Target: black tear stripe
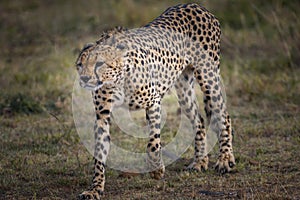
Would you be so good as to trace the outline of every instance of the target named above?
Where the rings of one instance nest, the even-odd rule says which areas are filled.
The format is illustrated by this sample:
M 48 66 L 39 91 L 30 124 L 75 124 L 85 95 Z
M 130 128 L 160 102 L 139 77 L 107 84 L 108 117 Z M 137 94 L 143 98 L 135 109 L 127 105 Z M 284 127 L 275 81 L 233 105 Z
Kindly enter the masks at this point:
M 108 115 L 110 112 L 110 111 L 106 109 L 101 111 L 100 110 L 100 114 L 104 114 Z

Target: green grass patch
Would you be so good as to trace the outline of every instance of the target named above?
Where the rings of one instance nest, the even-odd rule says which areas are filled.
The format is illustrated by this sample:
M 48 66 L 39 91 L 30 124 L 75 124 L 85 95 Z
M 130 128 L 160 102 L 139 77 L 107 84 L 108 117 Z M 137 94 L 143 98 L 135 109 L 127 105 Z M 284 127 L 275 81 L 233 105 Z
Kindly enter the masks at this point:
M 28 114 L 26 115 L 33 114 L 37 114 L 42 113 L 43 110 L 42 107 L 38 101 L 29 96 L 19 93 L 18 94 L 8 97 L 0 104 L 0 109 L 2 114 L 8 113 L 17 114 Z

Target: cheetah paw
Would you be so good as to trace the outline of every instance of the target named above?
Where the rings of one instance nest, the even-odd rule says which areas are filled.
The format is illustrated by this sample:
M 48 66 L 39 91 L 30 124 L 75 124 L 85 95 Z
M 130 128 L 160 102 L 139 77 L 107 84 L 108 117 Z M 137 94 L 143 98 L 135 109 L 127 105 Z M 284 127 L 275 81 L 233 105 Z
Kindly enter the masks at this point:
M 79 195 L 78 199 L 81 200 L 91 200 L 89 199 L 96 200 L 100 200 L 100 198 L 103 194 L 103 191 L 101 190 L 92 189 L 92 190 L 85 191 Z
M 165 167 L 164 166 L 159 169 L 151 172 L 150 173 L 151 178 L 159 180 L 163 178 L 164 177 Z
M 215 170 L 221 174 L 224 174 L 232 171 L 236 163 L 235 164 L 235 159 L 233 155 L 234 154 L 223 154 L 221 155 L 220 155 L 218 160 L 215 166 Z
M 208 168 L 208 158 L 206 157 L 199 161 L 193 161 L 187 168 L 186 166 L 186 170 L 192 171 L 203 172 L 207 170 Z

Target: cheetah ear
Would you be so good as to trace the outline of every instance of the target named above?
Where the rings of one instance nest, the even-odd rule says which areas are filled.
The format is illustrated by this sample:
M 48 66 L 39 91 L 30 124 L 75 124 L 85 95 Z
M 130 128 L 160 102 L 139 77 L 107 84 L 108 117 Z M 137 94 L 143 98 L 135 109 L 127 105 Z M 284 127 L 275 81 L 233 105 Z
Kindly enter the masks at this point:
M 93 43 L 87 43 L 87 45 L 86 43 L 81 51 L 84 51 L 88 49 L 93 46 L 95 46 L 95 44 Z

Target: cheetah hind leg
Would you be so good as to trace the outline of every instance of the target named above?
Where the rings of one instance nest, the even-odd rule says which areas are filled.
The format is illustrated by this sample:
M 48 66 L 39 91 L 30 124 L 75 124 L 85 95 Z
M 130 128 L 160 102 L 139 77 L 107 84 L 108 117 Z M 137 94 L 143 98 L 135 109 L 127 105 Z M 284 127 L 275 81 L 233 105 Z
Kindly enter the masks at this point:
M 219 145 L 220 153 L 217 162 L 215 166 L 215 170 L 222 174 L 233 171 L 235 165 L 236 165 L 235 161 L 235 157 L 234 157 L 232 145 L 233 135 L 231 123 L 231 120 L 227 112 L 224 112 L 226 117 L 225 118 L 225 125 L 226 129 L 222 130 L 221 134 L 220 135 Z
M 222 86 L 220 80 L 220 75 L 216 73 L 212 71 L 207 71 L 207 74 L 213 74 L 212 78 L 208 81 L 203 81 L 204 74 L 200 71 L 196 71 L 196 76 L 199 83 L 202 91 L 204 95 L 204 99 L 206 115 L 211 128 L 217 133 L 219 144 L 219 156 L 215 168 L 219 173 L 223 174 L 231 171 L 235 165 L 235 161 L 233 153 L 232 139 L 232 132 L 231 121 L 229 116 L 226 110 L 226 104 L 222 90 L 221 91 Z
M 161 151 L 160 133 L 161 115 L 161 107 L 160 103 L 161 99 L 157 98 L 152 106 L 146 109 L 146 117 L 150 131 L 149 138 L 149 142 L 147 146 L 147 152 L 148 156 L 147 158 L 147 162 L 149 169 L 154 171 L 150 171 L 150 176 L 155 179 L 162 179 L 164 175 L 165 169 L 162 158 Z
M 201 172 L 202 171 L 206 171 L 208 168 L 208 164 L 209 160 L 206 151 L 206 133 L 204 124 L 204 120 L 201 116 L 199 110 L 194 89 L 194 78 L 192 69 L 186 68 L 181 75 L 175 85 L 175 88 L 177 93 L 178 99 L 179 105 L 180 103 L 181 110 L 190 121 L 193 126 L 193 132 L 195 133 L 194 148 L 194 157 L 193 161 L 186 169 L 188 170 Z

